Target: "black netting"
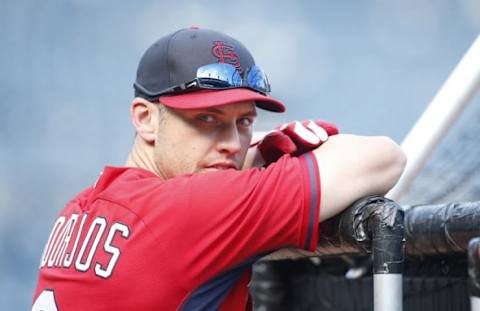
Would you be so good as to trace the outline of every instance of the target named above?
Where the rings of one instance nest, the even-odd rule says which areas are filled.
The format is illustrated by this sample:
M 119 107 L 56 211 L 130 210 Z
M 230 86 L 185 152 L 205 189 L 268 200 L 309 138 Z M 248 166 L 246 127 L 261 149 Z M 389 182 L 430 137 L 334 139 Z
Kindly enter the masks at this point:
M 315 258 L 314 260 L 308 259 L 259 262 L 254 267 L 254 272 L 250 288 L 254 303 L 254 309 L 258 311 L 282 310 L 363 311 L 373 311 L 373 279 L 371 273 L 357 280 L 346 279 L 344 276 L 349 267 L 344 259 L 337 258 L 323 259 Z M 465 258 L 461 257 L 453 258 L 438 258 L 410 260 L 406 262 L 403 287 L 403 309 L 411 311 L 456 311 L 469 310 L 469 300 L 467 287 L 466 264 Z M 358 262 L 369 262 L 364 260 Z
M 405 196 L 401 198 L 400 203 L 409 204 L 414 204 L 421 203 L 430 204 L 465 201 L 473 201 L 480 200 L 480 97 L 477 93 L 477 97 L 473 100 L 455 123 L 447 134 L 444 140 L 438 146 L 422 171 L 414 182 Z

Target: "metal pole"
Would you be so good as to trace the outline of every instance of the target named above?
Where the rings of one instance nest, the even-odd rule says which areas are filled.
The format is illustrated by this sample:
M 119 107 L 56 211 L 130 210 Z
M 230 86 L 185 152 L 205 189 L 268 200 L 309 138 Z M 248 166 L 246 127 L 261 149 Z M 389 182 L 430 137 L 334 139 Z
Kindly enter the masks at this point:
M 470 297 L 471 307 L 471 311 L 480 311 L 480 238 L 477 237 L 470 240 L 468 247 L 468 267 L 469 283 Z
M 322 233 L 319 237 L 317 251 L 326 255 L 332 252 L 343 253 L 365 252 L 372 253 L 373 259 L 374 289 L 374 311 L 401 311 L 403 307 L 402 275 L 405 250 L 404 225 L 404 211 L 393 201 L 380 196 L 369 196 L 359 200 L 341 214 L 331 218 L 324 222 L 322 227 Z
M 385 201 L 380 209 L 377 207 L 375 213 L 369 218 L 368 225 L 371 231 L 372 244 L 374 292 L 374 311 L 403 311 L 403 266 L 405 250 L 404 225 L 404 213 L 397 204 L 392 201 Z
M 470 298 L 471 306 L 471 311 L 476 311 L 480 310 L 480 298 L 478 297 L 471 296 Z
M 402 286 L 403 280 L 402 274 L 374 274 L 374 311 L 403 311 L 403 290 Z
M 480 34 L 446 81 L 440 89 L 427 108 L 403 141 L 401 146 L 407 156 L 408 160 L 405 170 L 397 184 L 386 196 L 391 199 L 398 200 L 401 196 L 408 188 L 418 174 L 436 146 L 445 135 L 480 86 Z

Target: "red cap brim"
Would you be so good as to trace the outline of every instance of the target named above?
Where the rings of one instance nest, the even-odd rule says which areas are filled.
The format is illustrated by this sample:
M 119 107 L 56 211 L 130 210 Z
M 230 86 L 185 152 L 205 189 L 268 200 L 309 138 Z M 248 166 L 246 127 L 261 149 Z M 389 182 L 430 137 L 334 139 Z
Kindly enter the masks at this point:
M 279 101 L 246 88 L 233 88 L 235 89 L 217 90 L 202 90 L 178 95 L 168 96 L 161 96 L 159 99 L 161 103 L 168 107 L 176 109 L 195 109 L 206 108 L 248 101 L 254 101 L 259 108 L 275 112 L 285 112 L 285 106 Z

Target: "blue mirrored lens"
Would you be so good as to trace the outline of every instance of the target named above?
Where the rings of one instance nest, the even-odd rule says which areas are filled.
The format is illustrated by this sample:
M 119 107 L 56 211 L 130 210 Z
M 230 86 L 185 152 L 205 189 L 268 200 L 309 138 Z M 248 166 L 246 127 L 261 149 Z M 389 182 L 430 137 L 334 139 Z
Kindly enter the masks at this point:
M 202 83 L 211 83 L 214 87 L 217 83 L 219 86 L 224 85 L 227 87 L 239 87 L 242 83 L 242 79 L 239 73 L 234 66 L 229 64 L 219 63 L 217 64 L 211 64 L 200 67 L 197 71 L 197 78 L 201 79 Z
M 258 90 L 264 93 L 268 93 L 270 90 L 270 88 L 266 75 L 263 70 L 259 67 L 255 65 L 248 70 L 246 77 L 246 81 L 247 85 L 254 89 Z
M 246 73 L 244 78 L 242 78 L 238 70 L 233 65 L 224 63 L 216 63 L 214 64 L 208 64 L 197 69 L 197 75 L 196 79 L 199 87 L 212 89 L 223 88 L 248 87 L 265 94 L 270 92 L 270 87 L 266 76 L 263 70 L 259 67 L 255 65 L 249 68 Z

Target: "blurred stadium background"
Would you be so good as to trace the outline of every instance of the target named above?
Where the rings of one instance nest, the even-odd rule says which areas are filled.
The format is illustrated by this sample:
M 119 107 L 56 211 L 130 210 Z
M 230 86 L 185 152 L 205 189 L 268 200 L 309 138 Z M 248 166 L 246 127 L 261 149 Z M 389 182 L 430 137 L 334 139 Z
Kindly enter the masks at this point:
M 430 101 L 480 31 L 480 2 L 475 0 L 335 1 L 245 1 L 231 4 L 216 0 L 206 2 L 164 1 L 12 0 L 0 2 L 0 91 L 2 112 L 0 117 L 0 188 L 0 299 L 4 310 L 26 310 L 30 307 L 40 255 L 56 213 L 71 196 L 94 181 L 104 165 L 122 165 L 133 139 L 128 113 L 137 62 L 145 48 L 159 37 L 180 28 L 194 25 L 224 31 L 239 39 L 248 47 L 269 76 L 274 96 L 284 101 L 289 108 L 285 115 L 262 114 L 256 130 L 266 130 L 288 119 L 321 118 L 336 122 L 344 133 L 390 136 L 400 142 Z M 479 95 L 477 95 L 441 144 L 410 191 L 401 201 L 405 204 L 479 200 L 480 195 Z

